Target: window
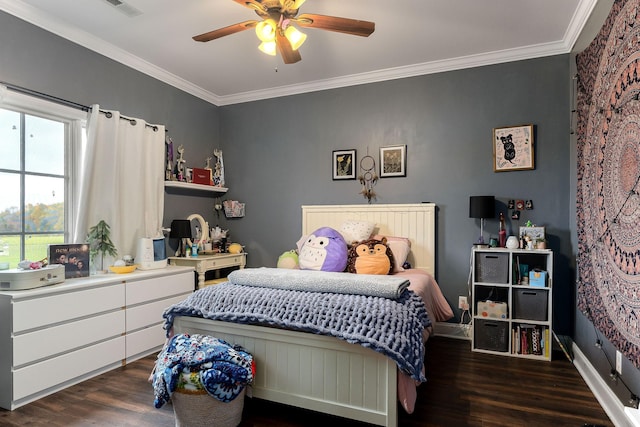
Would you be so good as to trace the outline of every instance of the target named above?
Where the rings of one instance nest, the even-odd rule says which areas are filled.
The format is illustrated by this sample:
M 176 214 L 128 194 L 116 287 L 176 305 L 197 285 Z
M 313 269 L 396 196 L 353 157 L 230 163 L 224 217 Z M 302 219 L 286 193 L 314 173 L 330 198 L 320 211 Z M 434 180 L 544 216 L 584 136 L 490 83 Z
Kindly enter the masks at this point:
M 40 99 L 6 91 L 3 96 L 0 90 L 0 254 L 1 262 L 9 262 L 9 268 L 16 268 L 19 261 L 24 259 L 35 261 L 46 258 L 48 245 L 68 242 L 73 225 L 74 173 L 77 155 L 82 146 L 82 127 L 87 114 L 83 111 Z

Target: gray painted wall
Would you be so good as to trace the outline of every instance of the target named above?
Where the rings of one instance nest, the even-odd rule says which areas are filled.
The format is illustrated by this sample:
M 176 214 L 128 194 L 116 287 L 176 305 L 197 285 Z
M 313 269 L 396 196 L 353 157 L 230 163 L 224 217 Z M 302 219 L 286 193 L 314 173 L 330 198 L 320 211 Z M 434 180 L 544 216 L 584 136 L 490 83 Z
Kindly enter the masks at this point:
M 479 221 L 468 218 L 468 196 L 490 194 L 502 201 L 501 208 L 505 212 L 507 199 L 532 199 L 535 210 L 524 212 L 519 223 L 508 221 L 508 227 L 516 231 L 528 219 L 545 226 L 551 237 L 550 247 L 556 251 L 555 287 L 557 331 L 569 335 L 571 314 L 569 257 L 571 253 L 568 218 L 569 169 L 569 56 L 552 57 L 438 74 L 221 107 L 221 139 L 224 145 L 227 177 L 234 196 L 247 203 L 247 216 L 234 226 L 234 235 L 246 245 L 251 266 L 275 265 L 279 254 L 294 247 L 301 231 L 300 204 L 366 203 L 357 181 L 332 181 L 331 156 L 333 150 L 355 148 L 359 159 L 368 152 L 378 161 L 380 145 L 407 144 L 407 178 L 383 178 L 375 187 L 379 203 L 435 202 L 439 206 L 438 223 L 437 279 L 450 303 L 455 307 L 458 295 L 466 295 L 470 250 L 479 233 Z M 536 170 L 494 173 L 492 156 L 492 127 L 533 123 L 536 127 Z M 497 236 L 498 222 L 494 219 L 486 222 L 485 231 Z
M 0 11 L 0 80 L 87 105 L 98 103 L 105 109 L 116 109 L 127 115 L 166 125 L 176 146 L 184 143 L 187 166 L 201 166 L 215 148 L 223 148 L 229 197 L 247 203 L 247 217 L 231 221 L 214 215 L 211 195 L 172 190 L 166 192 L 165 227 L 174 219 L 200 212 L 211 224 L 230 229 L 231 238 L 247 246 L 249 266 L 274 266 L 280 253 L 293 247 L 300 234 L 300 204 L 366 203 L 357 181 L 331 181 L 331 151 L 355 147 L 360 158 L 368 152 L 378 161 L 378 148 L 383 145 L 408 144 L 408 177 L 381 179 L 375 188 L 379 203 L 435 202 L 439 206 L 437 279 L 450 303 L 455 307 L 458 295 L 466 295 L 469 251 L 479 232 L 479 222 L 468 218 L 468 196 L 494 194 L 504 211 L 507 199 L 533 199 L 535 209 L 522 215 L 521 224 L 528 219 L 547 228 L 555 255 L 554 305 L 555 331 L 572 336 L 576 320 L 576 342 L 605 378 L 609 371 L 601 352 L 593 350 L 594 328 L 580 313 L 574 315 L 574 245 L 575 149 L 569 138 L 570 58 L 564 55 L 372 84 L 222 107 L 215 106 Z M 492 128 L 531 123 L 536 126 L 536 167 L 535 171 L 493 173 L 491 145 Z M 638 371 L 624 361 L 624 381 L 639 390 Z M 498 232 L 496 219 L 486 222 L 485 234 Z M 517 231 L 518 223 L 507 221 L 510 228 Z

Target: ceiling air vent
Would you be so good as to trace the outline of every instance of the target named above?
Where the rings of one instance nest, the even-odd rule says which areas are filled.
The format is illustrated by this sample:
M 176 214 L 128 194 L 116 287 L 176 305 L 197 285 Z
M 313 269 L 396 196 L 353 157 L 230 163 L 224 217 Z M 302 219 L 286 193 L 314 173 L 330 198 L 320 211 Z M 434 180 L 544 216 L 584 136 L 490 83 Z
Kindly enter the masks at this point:
M 141 15 L 143 12 L 130 5 L 119 0 L 103 0 L 113 6 L 117 10 L 125 15 L 129 17 L 135 17 Z

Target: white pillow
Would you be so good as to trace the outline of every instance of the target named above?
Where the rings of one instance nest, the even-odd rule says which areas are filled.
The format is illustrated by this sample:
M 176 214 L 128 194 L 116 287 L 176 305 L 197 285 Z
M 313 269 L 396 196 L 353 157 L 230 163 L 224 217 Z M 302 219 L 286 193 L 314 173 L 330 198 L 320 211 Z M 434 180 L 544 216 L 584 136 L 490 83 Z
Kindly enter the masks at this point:
M 368 240 L 373 232 L 376 224 L 366 221 L 347 220 L 342 223 L 339 230 L 342 235 L 349 246 L 355 242 L 359 242 L 364 240 Z

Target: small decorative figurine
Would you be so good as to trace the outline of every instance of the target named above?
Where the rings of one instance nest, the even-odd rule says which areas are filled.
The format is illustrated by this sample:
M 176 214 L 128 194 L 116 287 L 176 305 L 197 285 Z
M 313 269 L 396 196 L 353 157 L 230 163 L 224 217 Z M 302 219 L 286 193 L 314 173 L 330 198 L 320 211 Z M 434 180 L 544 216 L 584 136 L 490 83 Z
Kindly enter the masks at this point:
M 185 164 L 186 162 L 183 157 L 184 153 L 184 148 L 182 144 L 180 144 L 177 150 L 178 154 L 178 158 L 176 162 L 176 172 L 177 180 L 180 181 L 186 181 Z
M 173 142 L 171 138 L 167 136 L 165 139 L 166 149 L 166 161 L 165 176 L 165 180 L 169 181 L 174 179 L 175 177 L 173 173 Z
M 225 183 L 224 174 L 224 167 L 222 154 L 222 150 L 218 149 L 214 149 L 213 153 L 216 159 L 215 169 L 213 173 L 213 185 L 216 186 L 224 187 Z

